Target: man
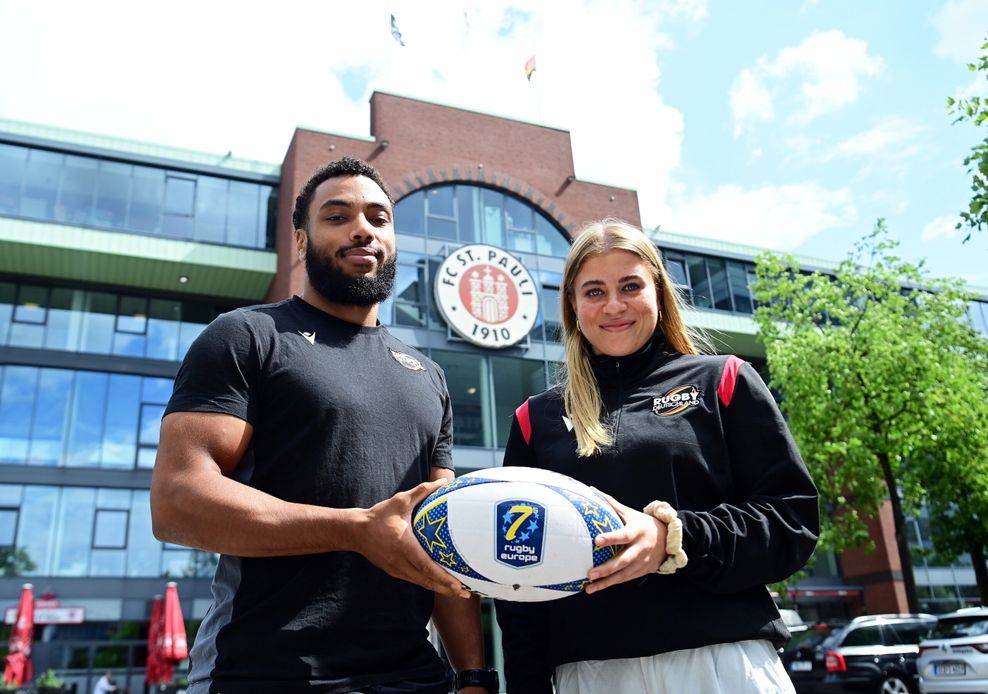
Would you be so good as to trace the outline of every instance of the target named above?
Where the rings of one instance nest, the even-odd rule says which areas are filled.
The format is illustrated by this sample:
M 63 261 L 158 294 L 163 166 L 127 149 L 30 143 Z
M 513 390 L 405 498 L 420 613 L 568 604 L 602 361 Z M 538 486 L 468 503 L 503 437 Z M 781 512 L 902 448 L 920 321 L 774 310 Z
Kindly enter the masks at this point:
M 112 673 L 108 671 L 98 680 L 93 690 L 93 694 L 109 694 L 117 691 L 117 688 L 113 681 Z
M 287 692 L 448 692 L 441 661 L 427 638 L 427 621 L 432 614 L 454 668 L 482 678 L 483 645 L 477 600 L 427 557 L 413 537 L 410 516 L 415 505 L 453 476 L 450 400 L 442 371 L 428 359 L 401 343 L 377 323 L 378 307 L 392 289 L 397 267 L 392 199 L 377 171 L 364 162 L 345 158 L 317 170 L 298 195 L 293 217 L 295 249 L 307 272 L 302 295 L 274 304 L 246 308 L 219 316 L 192 345 L 181 368 L 164 417 L 150 492 L 155 536 L 162 540 L 222 553 L 213 584 L 213 606 L 202 623 L 192 649 L 189 694 Z M 484 688 L 468 686 L 460 691 L 480 694 Z

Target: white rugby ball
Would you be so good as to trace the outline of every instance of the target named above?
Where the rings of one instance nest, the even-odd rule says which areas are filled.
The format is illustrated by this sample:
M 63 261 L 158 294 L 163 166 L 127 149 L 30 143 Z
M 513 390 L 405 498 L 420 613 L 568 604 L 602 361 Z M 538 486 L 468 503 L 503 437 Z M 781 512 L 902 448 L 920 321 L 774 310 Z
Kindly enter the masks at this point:
M 589 570 L 613 557 L 620 547 L 595 548 L 594 540 L 597 535 L 620 528 L 623 524 L 608 503 L 592 488 L 565 475 L 529 467 L 497 467 L 467 473 L 440 488 L 423 501 L 412 518 L 415 536 L 433 560 L 460 580 L 469 590 L 483 596 L 519 602 L 548 601 L 572 595 L 582 590 Z

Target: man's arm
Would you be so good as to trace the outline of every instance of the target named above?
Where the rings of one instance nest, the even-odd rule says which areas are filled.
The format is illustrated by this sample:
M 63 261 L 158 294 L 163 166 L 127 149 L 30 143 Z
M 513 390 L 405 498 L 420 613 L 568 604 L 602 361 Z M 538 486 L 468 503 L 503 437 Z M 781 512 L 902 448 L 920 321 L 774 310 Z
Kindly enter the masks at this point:
M 368 509 L 338 509 L 287 502 L 229 478 L 245 453 L 253 432 L 251 425 L 236 417 L 216 413 L 176 412 L 167 415 L 162 422 L 158 453 L 151 481 L 151 504 L 153 532 L 159 540 L 242 557 L 286 556 L 336 551 L 357 551 L 384 572 L 444 595 L 469 597 L 458 581 L 432 562 L 412 535 L 411 512 L 418 503 L 440 485 L 430 481 L 385 500 Z

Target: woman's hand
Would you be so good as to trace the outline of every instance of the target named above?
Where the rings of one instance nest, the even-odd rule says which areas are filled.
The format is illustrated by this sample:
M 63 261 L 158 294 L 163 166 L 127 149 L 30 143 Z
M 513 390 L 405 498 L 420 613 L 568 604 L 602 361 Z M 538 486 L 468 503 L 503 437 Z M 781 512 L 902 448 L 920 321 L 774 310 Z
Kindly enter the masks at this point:
M 660 520 L 624 505 L 605 493 L 600 492 L 614 509 L 624 523 L 624 528 L 597 536 L 595 542 L 597 547 L 624 545 L 623 549 L 613 558 L 601 565 L 593 568 L 588 574 L 591 583 L 586 586 L 585 591 L 591 594 L 617 584 L 632 580 L 656 572 L 666 557 L 666 543 L 667 525 Z

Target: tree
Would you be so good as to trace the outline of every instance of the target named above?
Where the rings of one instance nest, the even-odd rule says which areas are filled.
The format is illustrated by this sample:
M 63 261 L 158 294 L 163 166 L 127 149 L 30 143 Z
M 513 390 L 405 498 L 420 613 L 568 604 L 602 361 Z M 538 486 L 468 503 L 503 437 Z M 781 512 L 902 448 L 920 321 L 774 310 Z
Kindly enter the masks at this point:
M 920 265 L 911 264 L 894 255 L 897 243 L 889 239 L 883 219 L 878 221 L 873 231 L 856 244 L 854 251 L 831 274 L 803 273 L 793 259 L 766 252 L 757 258 L 757 279 L 753 286 L 758 304 L 754 317 L 766 348 L 772 387 L 782 394 L 782 409 L 821 494 L 821 548 L 838 551 L 870 543 L 863 518 L 875 516 L 888 498 L 891 502 L 897 544 L 910 611 L 919 609 L 904 516 L 916 510 L 935 471 L 953 462 L 939 437 L 955 444 L 960 426 L 952 420 L 964 407 L 988 417 L 983 400 L 984 341 L 966 321 L 969 297 L 958 280 L 931 280 Z M 971 418 L 965 413 L 958 420 L 970 424 Z
M 968 226 L 968 232 L 963 241 L 969 240 L 973 230 L 981 231 L 983 227 L 988 226 L 988 135 L 982 141 L 972 147 L 971 154 L 964 159 L 964 163 L 972 177 L 971 182 L 972 197 L 967 210 L 961 212 L 962 222 L 957 223 L 957 229 Z M 947 97 L 947 113 L 956 117 L 954 123 L 968 121 L 977 126 L 982 126 L 988 118 L 988 100 L 977 96 L 967 98 L 959 98 Z M 983 53 L 977 62 L 968 64 L 968 69 L 974 72 L 980 72 L 988 79 L 988 41 L 981 46 Z

